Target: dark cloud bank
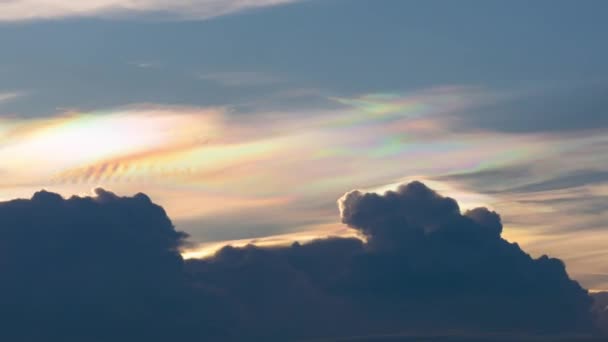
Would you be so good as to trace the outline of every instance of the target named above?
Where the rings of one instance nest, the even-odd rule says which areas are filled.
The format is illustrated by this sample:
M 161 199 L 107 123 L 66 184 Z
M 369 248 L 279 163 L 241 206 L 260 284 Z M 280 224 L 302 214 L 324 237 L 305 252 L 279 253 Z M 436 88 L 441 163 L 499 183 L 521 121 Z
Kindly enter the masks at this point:
M 586 291 L 568 277 L 562 261 L 544 256 L 534 260 L 516 245 L 501 239 L 502 226 L 499 215 L 481 207 L 462 214 L 455 200 L 439 195 L 418 181 L 382 195 L 350 192 L 339 201 L 343 222 L 365 235 L 367 243 L 354 239 L 334 238 L 280 248 L 225 247 L 210 259 L 183 261 L 177 250 L 185 244 L 185 234 L 176 231 L 163 209 L 142 194 L 123 198 L 98 188 L 96 197 L 64 199 L 50 192 L 38 192 L 30 199 L 0 203 L 0 339 L 4 341 L 114 341 L 309 340 L 359 336 L 383 336 L 387 340 L 479 341 L 498 340 L 599 340 L 598 317 L 592 313 L 593 300 Z M 597 300 L 595 313 L 603 311 Z

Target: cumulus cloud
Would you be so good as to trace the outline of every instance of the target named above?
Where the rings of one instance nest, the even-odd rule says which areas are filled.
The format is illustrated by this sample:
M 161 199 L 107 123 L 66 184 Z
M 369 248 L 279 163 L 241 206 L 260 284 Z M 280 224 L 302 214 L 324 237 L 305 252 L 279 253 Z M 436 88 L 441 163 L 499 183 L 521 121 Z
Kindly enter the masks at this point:
M 293 2 L 298 0 L 170 0 L 142 0 L 130 1 L 108 0 L 85 0 L 81 1 L 59 0 L 15 0 L 0 2 L 0 21 L 12 21 L 71 17 L 92 17 L 96 16 L 107 17 L 151 13 L 161 13 L 170 14 L 180 18 L 188 18 L 205 19 L 241 11 L 247 9 L 278 5 Z
M 236 302 L 248 318 L 248 335 L 272 338 L 291 336 L 315 337 L 307 323 L 314 322 L 318 336 L 365 335 L 413 330 L 432 331 L 457 329 L 476 332 L 493 331 L 561 333 L 568 332 L 587 332 L 592 330 L 591 300 L 586 291 L 569 278 L 562 261 L 544 256 L 535 260 L 515 245 L 501 238 L 502 226 L 499 215 L 485 208 L 473 209 L 462 214 L 456 201 L 438 194 L 418 181 L 382 195 L 352 191 L 339 200 L 342 221 L 366 236 L 366 242 L 344 239 L 319 240 L 305 245 L 296 244 L 288 248 L 226 247 L 210 259 L 188 262 L 188 268 L 196 282 L 219 289 Z M 272 329 L 277 325 L 284 330 Z
M 0 286 L 1 318 L 8 328 L 0 332 L 7 340 L 20 341 L 52 340 L 71 341 L 199 339 L 212 340 L 284 340 L 312 338 L 331 338 L 409 332 L 440 333 L 458 330 L 471 336 L 499 332 L 505 336 L 530 333 L 593 334 L 592 299 L 585 290 L 569 278 L 561 261 L 547 257 L 532 258 L 515 245 L 501 238 L 502 226 L 499 214 L 480 207 L 461 214 L 457 201 L 440 195 L 417 181 L 381 195 L 356 191 L 348 193 L 339 200 L 342 221 L 365 236 L 365 241 L 354 238 L 328 238 L 286 247 L 224 247 L 211 257 L 184 261 L 178 254 L 187 236 L 176 231 L 163 209 L 152 203 L 145 194 L 123 197 L 99 188 L 93 197 L 74 197 L 67 199 L 46 191 L 38 192 L 30 199 L 0 203 Z
M 472 322 L 485 322 L 486 327 L 498 324 L 510 329 L 532 328 L 547 329 L 579 329 L 587 323 L 590 302 L 586 292 L 575 282 L 569 279 L 562 261 L 544 256 L 535 260 L 521 250 L 517 244 L 512 244 L 501 238 L 502 226 L 499 215 L 484 208 L 477 208 L 461 214 L 457 202 L 449 197 L 443 197 L 419 182 L 414 182 L 383 194 L 352 192 L 341 198 L 342 221 L 365 234 L 368 240 L 369 254 L 352 269 L 352 279 L 347 286 L 360 295 L 388 299 L 398 308 L 406 308 L 420 300 L 439 301 L 432 315 L 444 315 L 443 324 L 460 320 Z M 554 314 L 561 307 L 569 307 L 573 311 Z M 424 316 L 429 308 L 424 305 L 416 315 Z M 455 307 L 467 309 L 454 311 Z
M 181 270 L 183 262 L 178 249 L 186 235 L 174 230 L 171 222 L 161 207 L 154 205 L 146 195 L 139 194 L 131 198 L 124 198 L 98 188 L 94 197 L 73 197 L 65 200 L 59 195 L 45 191 L 37 192 L 30 200 L 16 200 L 0 204 L 0 273 L 3 280 L 0 284 L 0 318 L 6 324 L 0 333 L 4 340 L 23 341 L 48 340 L 106 340 L 114 337 L 112 329 L 122 329 L 125 337 L 144 336 L 149 332 L 139 330 L 153 322 L 164 322 L 173 310 L 168 302 L 173 302 L 181 284 Z
M 441 196 L 422 183 L 417 181 L 399 187 L 396 191 L 388 191 L 384 195 L 354 191 L 347 194 L 339 201 L 342 222 L 362 232 L 368 239 L 368 245 L 382 249 L 391 246 L 400 250 L 404 243 L 414 242 L 418 243 L 418 238 L 424 239 L 439 234 L 457 234 L 461 236 L 487 238 L 488 235 L 493 239 L 498 238 L 503 230 L 500 215 L 485 208 L 475 208 L 461 215 L 459 205 L 454 199 Z

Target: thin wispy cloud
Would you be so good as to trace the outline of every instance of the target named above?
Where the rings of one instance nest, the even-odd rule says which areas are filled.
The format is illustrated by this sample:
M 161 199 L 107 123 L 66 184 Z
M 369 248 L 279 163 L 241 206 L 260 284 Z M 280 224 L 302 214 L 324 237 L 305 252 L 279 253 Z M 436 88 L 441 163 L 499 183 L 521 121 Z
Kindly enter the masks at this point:
M 135 62 L 129 62 L 128 64 L 138 68 L 146 69 L 157 68 L 161 67 L 161 64 L 157 62 L 149 61 L 139 61 Z
M 281 81 L 278 77 L 259 72 L 220 72 L 203 74 L 199 75 L 199 79 L 215 82 L 223 86 L 230 87 L 255 86 L 272 85 Z
M 238 12 L 245 10 L 263 7 L 279 5 L 294 2 L 299 0 L 137 0 L 131 1 L 109 0 L 85 0 L 81 1 L 61 0 L 17 0 L 0 2 L 0 21 L 14 21 L 44 19 L 51 19 L 75 17 L 128 17 L 143 14 L 161 13 L 176 19 L 206 19 Z
M 0 92 L 0 105 L 5 102 L 11 101 L 17 98 L 22 96 L 24 94 L 17 92 L 6 92 L 4 93 Z

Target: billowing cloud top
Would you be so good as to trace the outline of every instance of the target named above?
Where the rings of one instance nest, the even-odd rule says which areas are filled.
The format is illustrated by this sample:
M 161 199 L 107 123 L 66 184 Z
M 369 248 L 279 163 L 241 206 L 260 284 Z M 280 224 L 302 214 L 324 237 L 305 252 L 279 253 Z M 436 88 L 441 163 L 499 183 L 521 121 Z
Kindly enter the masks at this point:
M 177 251 L 184 243 L 184 234 L 175 231 L 164 210 L 141 193 L 129 199 L 98 188 L 94 197 L 74 197 L 67 199 L 46 191 L 37 192 L 31 199 L 0 203 L 0 300 L 0 317 L 7 328 L 0 331 L 4 339 L 14 341 L 59 340 L 64 341 L 203 340 L 284 340 L 411 332 L 455 335 L 477 336 L 491 332 L 520 341 L 530 332 L 566 336 L 573 333 L 593 334 L 592 301 L 586 291 L 568 277 L 562 262 L 545 256 L 535 260 L 500 236 L 501 226 L 499 215 L 481 207 L 461 214 L 456 201 L 438 194 L 418 181 L 381 195 L 357 191 L 346 194 L 340 201 L 342 221 L 367 236 L 367 242 L 352 238 L 331 238 L 285 247 L 263 248 L 250 245 L 242 248 L 226 246 L 208 259 L 182 261 Z
M 502 225 L 499 215 L 484 208 L 477 208 L 466 212 L 464 216 L 460 214 L 460 209 L 457 202 L 452 198 L 440 196 L 419 181 L 400 186 L 396 191 L 388 191 L 383 195 L 354 191 L 347 194 L 338 201 L 342 218 L 342 222 L 362 232 L 368 239 L 368 245 L 380 249 L 393 248 L 397 249 L 402 248 L 404 243 L 411 243 L 418 244 L 422 237 L 443 234 L 455 234 L 472 239 L 480 238 L 493 239 L 499 238 L 502 231 Z
M 4 339 L 18 341 L 53 340 L 108 340 L 116 331 L 99 332 L 90 337 L 91 331 L 104 326 L 116 328 L 130 322 L 122 328 L 126 340 L 137 329 L 139 336 L 145 336 L 146 332 L 138 331 L 152 319 L 162 320 L 164 310 L 173 311 L 166 303 L 174 302 L 173 295 L 180 288 L 182 260 L 178 250 L 186 234 L 174 231 L 171 221 L 161 207 L 153 204 L 145 194 L 138 194 L 133 197 L 121 197 L 102 189 L 95 189 L 95 197 L 73 197 L 66 200 L 57 194 L 45 191 L 37 192 L 30 200 L 15 200 L 0 204 L 0 272 L 3 280 L 0 285 L 0 319 L 7 324 L 1 335 Z M 148 311 L 154 312 L 154 317 L 146 316 Z

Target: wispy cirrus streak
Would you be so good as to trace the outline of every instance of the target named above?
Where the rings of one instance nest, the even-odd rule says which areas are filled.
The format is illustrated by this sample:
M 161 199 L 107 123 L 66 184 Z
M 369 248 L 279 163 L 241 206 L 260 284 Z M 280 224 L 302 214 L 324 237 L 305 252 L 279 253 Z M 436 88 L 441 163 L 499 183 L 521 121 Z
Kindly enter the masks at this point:
M 109 0 L 82 0 L 78 1 L 64 0 L 14 0 L 0 2 L 0 21 L 14 21 L 73 17 L 131 17 L 137 15 L 160 13 L 164 13 L 164 16 L 174 19 L 206 19 L 238 12 L 249 9 L 279 5 L 294 2 L 299 0 L 147 0 L 131 1 Z
M 209 181 L 217 176 L 230 174 L 230 169 L 245 166 L 250 163 L 260 162 L 267 158 L 275 151 L 279 149 L 279 145 L 270 141 L 259 141 L 247 143 L 225 144 L 214 144 L 209 141 L 202 141 L 156 149 L 105 160 L 84 167 L 67 170 L 60 173 L 53 178 L 53 182 L 91 183 L 102 182 L 160 182 L 185 183 L 194 187 L 199 179 Z

